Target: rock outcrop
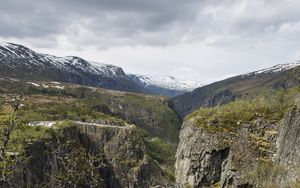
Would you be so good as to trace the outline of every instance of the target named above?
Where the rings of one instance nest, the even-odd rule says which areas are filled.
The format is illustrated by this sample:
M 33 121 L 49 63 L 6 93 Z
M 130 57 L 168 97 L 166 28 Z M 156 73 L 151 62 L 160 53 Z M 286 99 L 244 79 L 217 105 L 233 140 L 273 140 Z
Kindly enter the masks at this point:
M 215 187 L 230 188 L 241 187 L 245 188 L 250 187 L 291 187 L 295 186 L 300 177 L 300 112 L 296 107 L 289 111 L 281 121 L 268 121 L 263 118 L 259 118 L 252 121 L 248 124 L 240 124 L 235 129 L 227 131 L 217 131 L 214 129 L 206 126 L 198 125 L 193 118 L 187 118 L 183 124 L 176 156 L 176 180 L 179 185 L 183 187 Z
M 281 124 L 281 130 L 277 142 L 276 148 L 278 149 L 275 157 L 275 161 L 278 166 L 285 167 L 287 168 L 286 172 L 283 176 L 279 176 L 278 182 L 283 183 L 289 181 L 295 181 L 299 180 L 300 174 L 300 111 L 295 108 L 288 113 L 286 117 Z

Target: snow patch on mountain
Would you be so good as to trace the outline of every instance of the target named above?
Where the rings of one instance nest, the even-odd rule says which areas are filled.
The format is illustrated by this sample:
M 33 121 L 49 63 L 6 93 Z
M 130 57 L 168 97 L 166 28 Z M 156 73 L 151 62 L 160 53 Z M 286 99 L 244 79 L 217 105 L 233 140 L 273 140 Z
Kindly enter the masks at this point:
M 117 66 L 95 62 L 85 60 L 79 57 L 74 56 L 58 57 L 53 55 L 38 53 L 24 46 L 16 44 L 4 42 L 0 42 L 0 59 L 3 66 L 9 67 L 14 70 L 25 70 L 29 72 L 51 72 L 66 75 L 73 75 L 80 76 L 84 79 L 86 78 L 85 83 L 89 78 L 95 85 L 98 79 L 101 83 L 101 79 L 107 80 L 107 83 L 111 82 L 113 85 L 115 81 L 121 81 L 121 83 L 128 84 L 132 87 L 136 87 L 143 86 L 140 88 L 146 88 L 150 86 L 154 86 L 157 88 L 149 88 L 150 91 L 157 94 L 171 95 L 180 94 L 181 92 L 190 91 L 202 85 L 194 81 L 183 81 L 170 76 L 161 76 L 139 75 L 135 75 L 134 79 L 125 73 L 122 68 Z M 60 77 L 70 82 L 69 78 Z
M 72 72 L 80 70 L 82 72 L 93 74 L 102 77 L 107 77 L 117 79 L 122 79 L 126 77 L 126 75 L 120 67 L 108 64 L 92 62 L 87 61 L 79 57 L 73 56 L 59 57 L 47 54 L 39 53 L 35 52 L 28 48 L 23 46 L 6 42 L 0 42 L 0 60 L 2 55 L 4 58 L 8 56 L 16 60 L 21 60 L 26 59 L 26 61 L 20 61 L 6 62 L 8 66 L 14 68 L 18 66 L 25 66 L 29 67 L 37 66 L 41 68 L 54 67 L 67 72 Z
M 195 81 L 180 80 L 172 76 L 157 76 L 143 75 L 133 74 L 129 74 L 129 78 L 130 77 L 136 82 L 137 82 L 144 87 L 154 86 L 172 90 L 183 91 L 191 91 L 196 88 L 201 86 L 203 85 Z
M 240 76 L 244 77 L 247 76 L 251 76 L 255 75 L 264 74 L 275 73 L 288 70 L 294 68 L 298 66 L 300 66 L 300 62 L 296 62 L 298 63 L 292 63 L 280 64 L 273 66 L 269 68 L 263 69 L 258 71 L 247 73 Z

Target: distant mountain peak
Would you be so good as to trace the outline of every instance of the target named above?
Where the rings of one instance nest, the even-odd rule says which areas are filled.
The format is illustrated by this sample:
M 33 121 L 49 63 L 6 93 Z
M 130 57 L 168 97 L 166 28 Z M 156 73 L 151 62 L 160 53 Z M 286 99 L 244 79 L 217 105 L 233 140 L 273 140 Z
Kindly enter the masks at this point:
M 153 86 L 159 87 L 172 90 L 183 91 L 181 92 L 191 91 L 196 88 L 201 86 L 203 85 L 195 81 L 180 80 L 176 78 L 173 76 L 166 75 L 160 76 L 146 75 L 134 74 L 130 74 L 129 76 L 138 83 L 146 87 Z

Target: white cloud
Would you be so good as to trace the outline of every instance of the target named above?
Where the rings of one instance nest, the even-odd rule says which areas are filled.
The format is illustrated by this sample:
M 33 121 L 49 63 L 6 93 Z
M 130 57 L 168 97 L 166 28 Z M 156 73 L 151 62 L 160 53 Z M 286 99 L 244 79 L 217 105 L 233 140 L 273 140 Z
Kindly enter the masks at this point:
M 169 74 L 182 78 L 195 79 L 204 83 L 212 82 L 230 75 L 234 75 L 247 72 L 281 63 L 296 61 L 299 57 L 300 49 L 298 42 L 300 38 L 300 1 L 294 0 L 218 0 L 214 1 L 206 0 L 198 1 L 164 0 L 143 1 L 137 0 L 86 1 L 72 0 L 55 0 L 44 3 L 33 3 L 34 0 L 24 0 L 23 4 L 15 0 L 11 0 L 2 4 L 0 10 L 0 39 L 23 44 L 42 52 L 51 53 L 62 56 L 69 55 L 81 56 L 86 59 L 106 63 L 115 64 L 123 67 L 125 71 L 133 73 L 160 74 L 164 75 Z

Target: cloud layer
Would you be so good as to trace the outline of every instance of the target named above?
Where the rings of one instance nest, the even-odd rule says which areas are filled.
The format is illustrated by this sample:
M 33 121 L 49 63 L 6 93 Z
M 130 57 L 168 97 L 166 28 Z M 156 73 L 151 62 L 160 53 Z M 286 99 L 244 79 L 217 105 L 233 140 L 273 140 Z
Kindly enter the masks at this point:
M 300 38 L 300 1 L 292 0 L 190 0 L 186 1 L 178 0 L 154 0 L 150 1 L 132 0 L 53 0 L 49 1 L 39 0 L 11 0 L 1 2 L 0 11 L 0 39 L 26 44 L 38 50 L 63 55 L 70 53 L 83 56 L 88 59 L 107 62 L 120 65 L 130 72 L 139 72 L 151 74 L 178 74 L 185 78 L 190 78 L 205 82 L 210 82 L 225 76 L 249 71 L 279 63 L 296 60 L 299 56 L 300 47 L 297 42 Z

